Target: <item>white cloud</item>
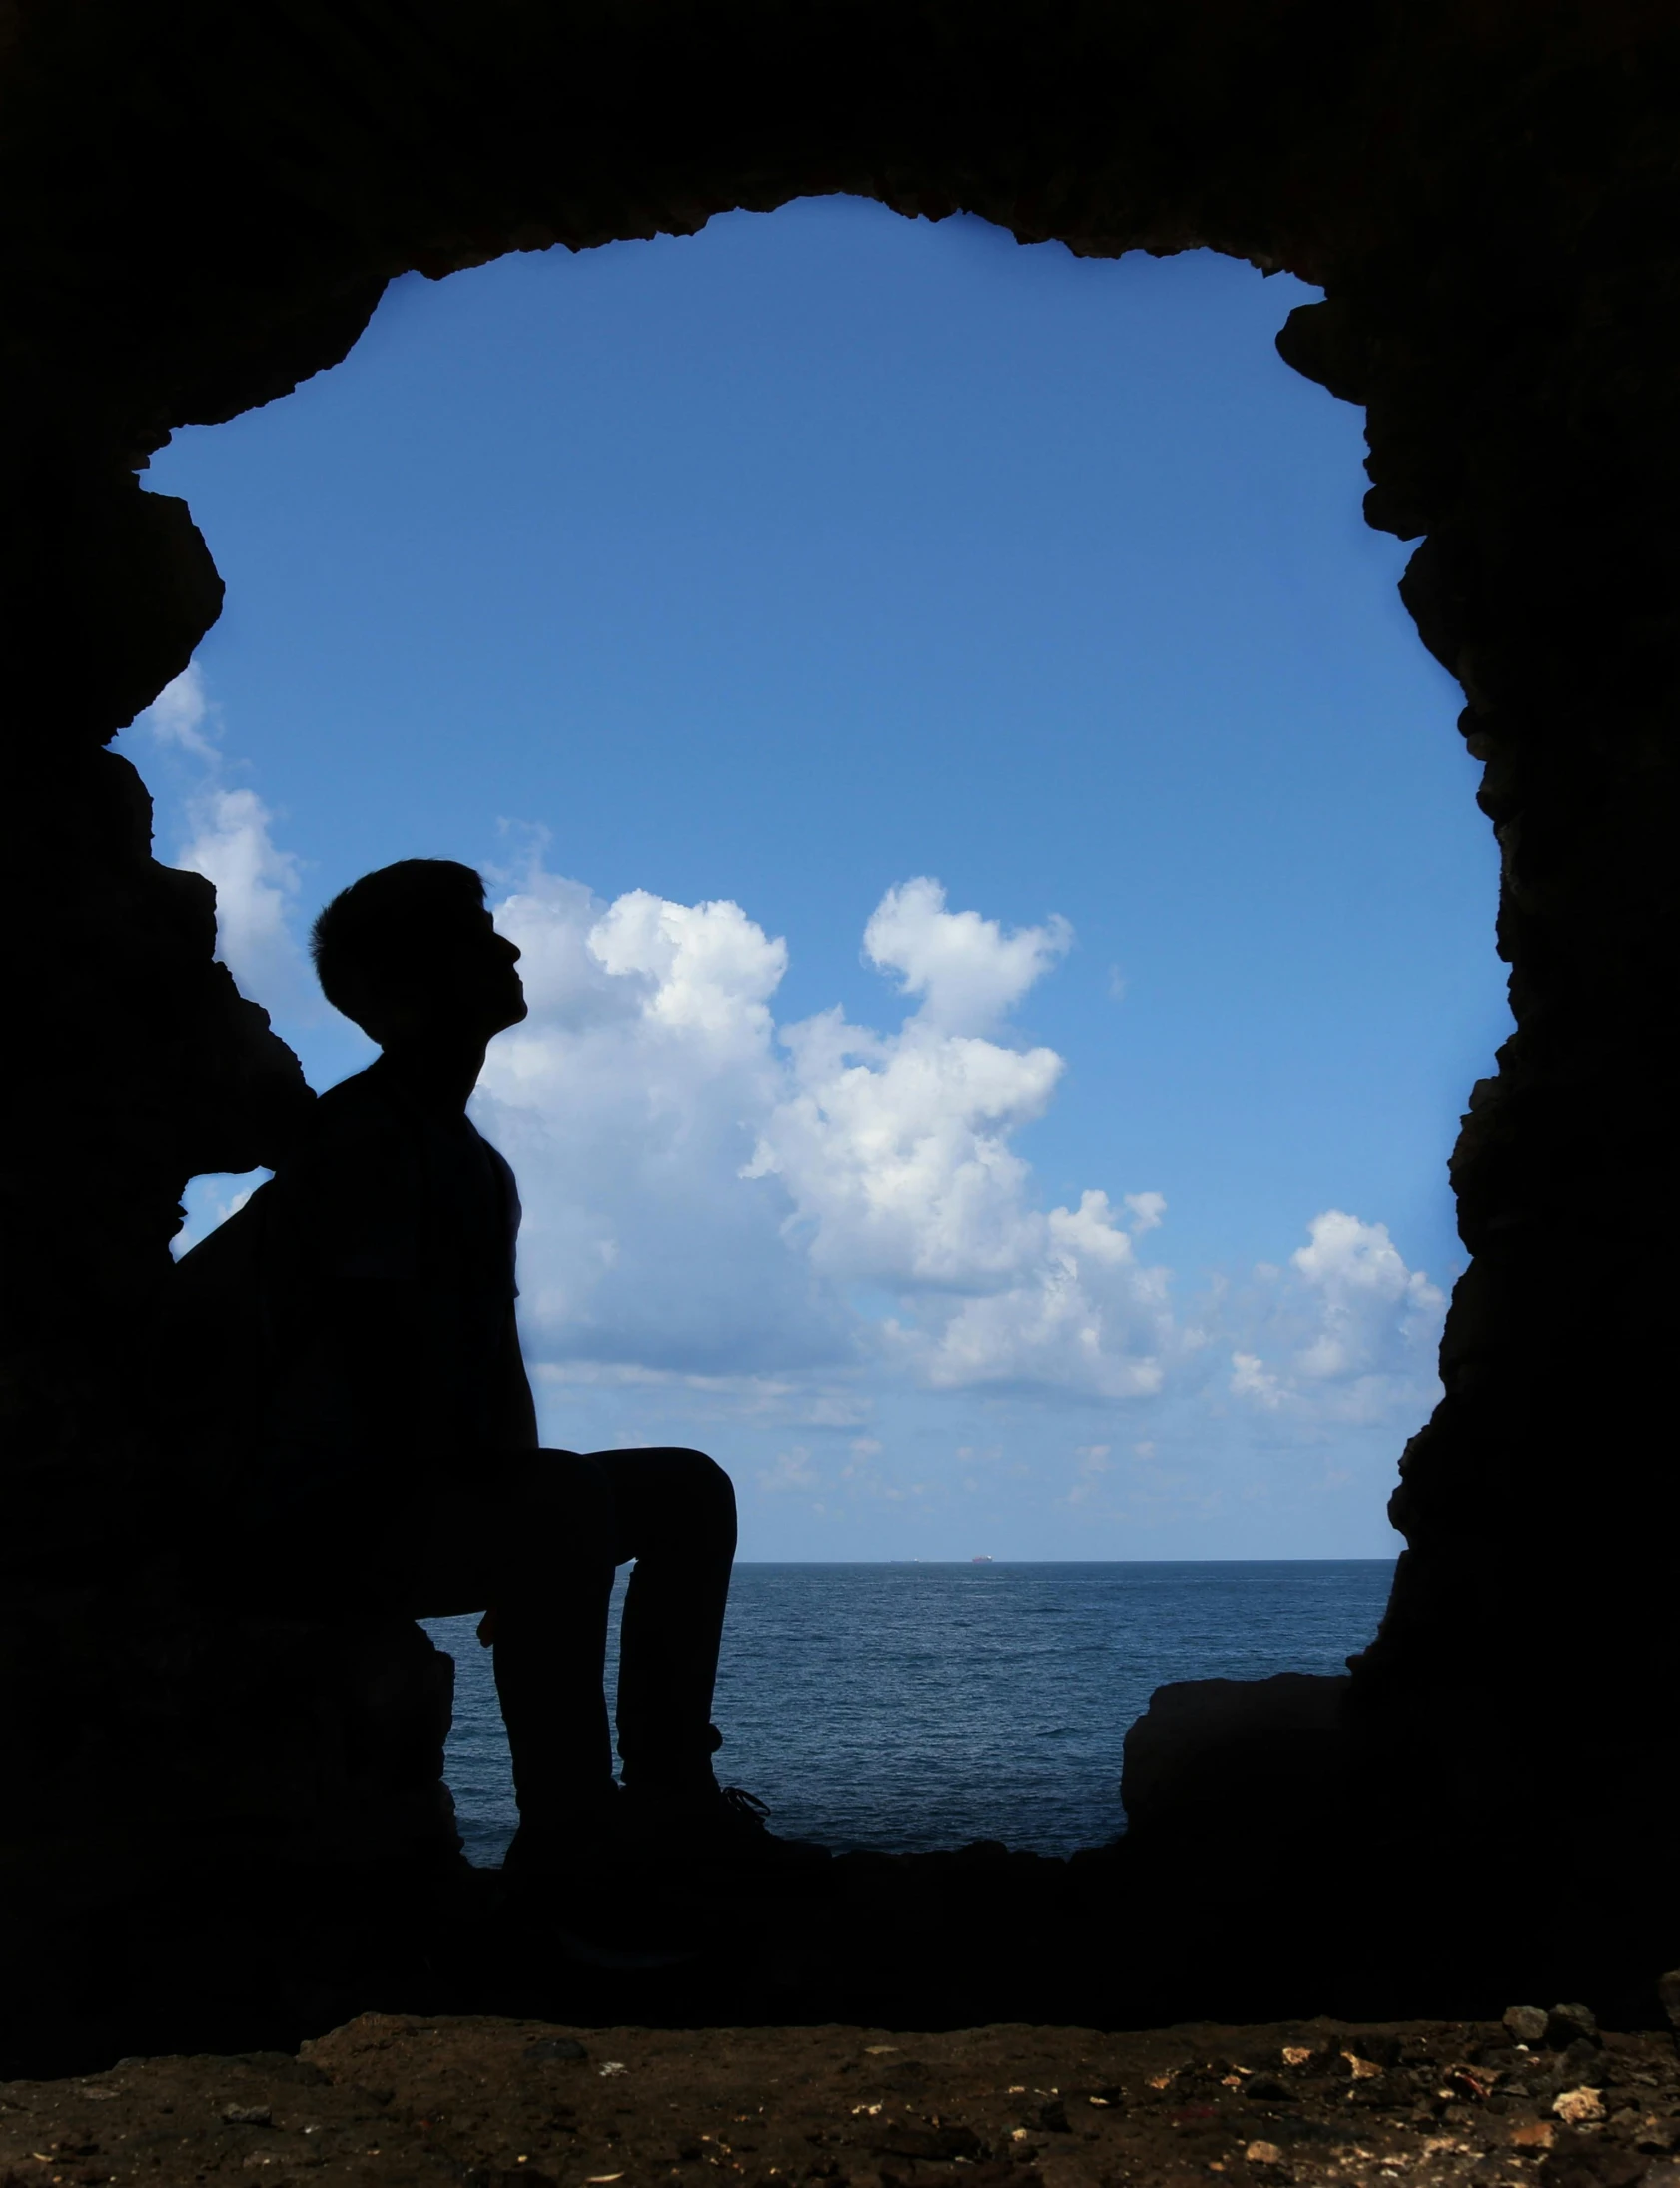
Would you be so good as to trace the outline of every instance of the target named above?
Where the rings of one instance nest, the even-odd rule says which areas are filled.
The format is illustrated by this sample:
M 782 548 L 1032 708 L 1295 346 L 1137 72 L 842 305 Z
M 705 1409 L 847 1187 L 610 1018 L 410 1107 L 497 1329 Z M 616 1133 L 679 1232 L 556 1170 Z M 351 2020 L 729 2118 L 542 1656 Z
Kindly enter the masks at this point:
M 1042 1114 L 1064 1067 L 1049 1049 L 1019 1051 L 973 1037 L 941 1032 L 917 1015 L 890 1037 L 852 1026 L 835 1010 L 785 1030 L 786 1088 L 762 1122 L 745 1176 L 780 1178 L 792 1203 L 794 1228 L 805 1238 L 813 1266 L 836 1278 L 900 1287 L 929 1285 L 962 1291 L 1008 1279 L 1033 1252 L 1044 1223 L 1027 1200 L 1028 1169 L 1007 1145 L 1010 1133 Z
M 275 845 L 271 832 L 273 816 L 253 790 L 211 787 L 189 801 L 189 821 L 195 832 L 176 857 L 176 866 L 202 874 L 215 885 L 217 902 L 217 948 L 244 995 L 270 1008 L 295 1011 L 307 1003 L 309 992 L 304 958 L 288 919 L 299 888 L 298 859 Z
M 1319 1300 L 1320 1327 L 1295 1362 L 1302 1376 L 1315 1381 L 1406 1371 L 1420 1344 L 1433 1350 L 1445 1308 L 1444 1295 L 1419 1271 L 1409 1271 L 1383 1224 L 1369 1224 L 1333 1208 L 1311 1219 L 1308 1245 L 1293 1252 L 1290 1262 Z
M 515 1163 L 527 1212 L 521 1263 L 528 1342 L 546 1359 L 634 1361 L 678 1373 L 751 1375 L 856 1363 L 935 1389 L 1053 1386 L 1117 1398 L 1159 1389 L 1163 1355 L 1184 1345 L 1172 1326 L 1165 1271 L 1142 1266 L 1118 1210 L 1093 1190 L 1074 1208 L 1042 1209 L 1010 1136 L 1043 1113 L 1064 1067 L 1049 1048 L 1018 1048 L 978 1034 L 1054 964 L 1070 938 L 1061 920 L 1013 936 L 973 912 L 950 913 L 938 884 L 923 879 L 888 892 L 866 929 L 867 952 L 919 1000 L 894 1033 L 849 1024 L 838 1009 L 778 1030 L 772 1012 L 787 953 L 731 902 L 682 906 L 636 890 L 609 905 L 535 865 L 495 914 L 521 949 L 531 1016 L 493 1049 L 480 1094 L 482 1121 Z M 1160 1224 L 1163 1197 L 1143 1192 L 1126 1203 L 1136 1232 Z
M 771 1185 L 743 1179 L 758 1128 L 786 1084 L 768 1005 L 785 967 L 785 952 L 730 902 L 680 906 L 637 890 L 605 906 L 585 888 L 534 868 L 496 908 L 497 925 L 521 947 L 530 1017 L 493 1046 L 476 1103 L 481 1123 L 514 1163 L 526 1212 L 520 1267 L 526 1342 L 540 1358 L 635 1363 L 680 1373 L 754 1375 L 849 1361 L 854 1352 L 848 1318 L 782 1238 L 786 1199 Z
M 1247 1322 L 1247 1343 L 1232 1352 L 1231 1392 L 1267 1412 L 1352 1422 L 1425 1408 L 1439 1391 L 1434 1359 L 1446 1306 L 1444 1293 L 1422 1272 L 1408 1268 L 1385 1227 L 1331 1208 L 1308 1224 L 1308 1243 L 1291 1254 L 1287 1270 L 1261 1265 L 1248 1299 L 1233 1303 L 1226 1318 L 1234 1326 Z
M 930 1384 L 947 1389 L 976 1385 L 1057 1387 L 1095 1397 L 1119 1399 L 1151 1396 L 1162 1389 L 1168 1361 L 1184 1350 L 1187 1340 L 1174 1324 L 1167 1269 L 1140 1265 L 1128 1234 L 1117 1226 L 1106 1195 L 1094 1190 L 1083 1193 L 1079 1209 L 1056 1208 L 1041 1218 L 1023 1214 L 1022 1230 L 1033 1232 L 1014 1283 L 941 1312 L 938 1302 L 911 1329 L 892 1324 L 893 1336 Z
M 223 754 L 210 729 L 215 713 L 196 662 L 175 679 L 139 718 L 160 746 L 187 755 L 200 764 L 200 784 L 186 798 L 190 839 L 179 847 L 175 865 L 210 879 L 217 895 L 217 951 L 245 996 L 276 1012 L 313 1015 L 318 1006 L 304 956 L 289 920 L 299 889 L 299 860 L 273 842 L 273 815 L 255 791 L 226 783 Z
M 496 909 L 497 923 L 520 944 L 531 1016 L 494 1046 L 478 1098 L 480 1120 L 515 1164 L 527 1213 L 520 1260 L 527 1347 L 554 1373 L 676 1375 L 695 1389 L 734 1386 L 746 1411 L 762 1415 L 772 1377 L 782 1418 L 840 1427 L 865 1419 L 872 1376 L 933 1393 L 1037 1393 L 1130 1406 L 1211 1387 L 1218 1359 L 1230 1360 L 1229 1394 L 1261 1413 L 1333 1422 L 1426 1403 L 1442 1295 L 1402 1261 L 1383 1227 L 1328 1210 L 1285 1268 L 1258 1270 L 1248 1288 L 1217 1287 L 1192 1314 L 1175 1309 L 1170 1270 L 1141 1257 L 1140 1242 L 1164 1225 L 1161 1193 L 1083 1191 L 1076 1206 L 1043 1207 L 1012 1137 L 1046 1110 L 1064 1067 L 1058 1054 L 997 1038 L 998 1019 L 1069 945 L 1060 920 L 1013 935 L 973 912 L 950 913 L 938 883 L 920 879 L 888 892 L 865 930 L 868 957 L 900 978 L 917 1005 L 892 1032 L 849 1023 L 839 1008 L 778 1028 L 773 1009 L 788 953 L 731 901 L 685 906 L 636 890 L 607 905 L 534 861 Z
M 212 734 L 206 730 L 213 713 L 198 665 L 193 663 L 172 681 L 141 717 L 161 745 L 176 747 L 212 765 L 219 765 L 221 756 Z
M 693 1036 L 718 1056 L 726 1054 L 745 1059 L 763 1049 L 772 1028 L 767 1002 L 784 975 L 787 959 L 786 943 L 769 939 L 732 901 L 682 906 L 637 890 L 617 899 L 588 932 L 587 949 L 606 974 L 638 981 L 648 1024 L 676 1036 Z
M 1059 915 L 1045 925 L 1005 934 L 1000 925 L 973 911 L 947 912 L 945 890 L 934 879 L 918 877 L 888 891 L 865 927 L 864 954 L 878 969 L 900 973 L 903 991 L 922 998 L 919 1015 L 925 1024 L 951 1032 L 988 1032 L 1072 944 L 1072 929 Z
M 1239 1351 L 1232 1354 L 1231 1390 L 1238 1396 L 1249 1398 L 1268 1408 L 1275 1408 L 1282 1402 L 1282 1390 L 1278 1377 L 1266 1369 L 1260 1357 L 1256 1354 Z

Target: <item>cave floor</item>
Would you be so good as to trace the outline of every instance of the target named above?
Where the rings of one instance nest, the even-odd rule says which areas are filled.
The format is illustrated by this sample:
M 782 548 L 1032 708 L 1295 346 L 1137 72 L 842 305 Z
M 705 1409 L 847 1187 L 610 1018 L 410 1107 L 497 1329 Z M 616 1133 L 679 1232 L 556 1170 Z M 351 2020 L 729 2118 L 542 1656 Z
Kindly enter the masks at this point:
M 1111 2188 L 1146 2182 L 1333 2183 L 1538 2181 L 1545 2188 L 1680 2188 L 1680 2071 L 1669 2036 L 1609 2033 L 1599 2048 L 1522 2052 L 1498 2023 L 1301 2021 L 1240 2027 L 1193 2024 L 1121 2035 L 1065 2026 L 1002 2024 L 929 2034 L 846 2026 L 704 2029 L 580 2028 L 527 2019 L 369 2014 L 289 2053 L 139 2058 L 76 2079 L 0 2083 L 0 2188 L 92 2188 L 95 2183 L 422 2184 L 424 2188 L 701 2188 L 714 2174 L 745 2188 Z

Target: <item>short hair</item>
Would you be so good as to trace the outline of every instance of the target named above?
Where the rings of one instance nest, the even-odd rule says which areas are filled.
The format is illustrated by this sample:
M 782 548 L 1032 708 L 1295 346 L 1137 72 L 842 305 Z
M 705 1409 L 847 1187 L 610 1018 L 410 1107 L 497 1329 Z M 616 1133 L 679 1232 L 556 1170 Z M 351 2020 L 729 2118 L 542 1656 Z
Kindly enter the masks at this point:
M 330 1004 L 367 1030 L 369 1017 L 379 1018 L 381 1004 L 421 977 L 427 959 L 457 930 L 463 910 L 482 910 L 485 891 L 480 875 L 469 867 L 445 859 L 420 858 L 401 861 L 364 876 L 334 897 L 314 922 L 310 948 L 320 985 Z

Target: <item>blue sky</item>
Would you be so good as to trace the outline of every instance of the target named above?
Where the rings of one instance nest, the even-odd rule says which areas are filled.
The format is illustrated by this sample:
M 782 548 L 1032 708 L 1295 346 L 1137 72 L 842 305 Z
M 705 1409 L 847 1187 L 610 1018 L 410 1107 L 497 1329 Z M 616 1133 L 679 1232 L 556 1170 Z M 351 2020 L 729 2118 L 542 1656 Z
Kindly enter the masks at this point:
M 189 501 L 229 586 L 193 671 L 122 739 L 157 795 L 159 851 L 219 880 L 227 959 L 326 1086 L 368 1052 L 313 996 L 297 943 L 318 904 L 362 870 L 420 852 L 478 863 L 535 970 L 533 1023 L 493 1054 L 479 1119 L 516 1160 L 528 1212 L 520 1281 L 545 1433 L 555 1443 L 702 1442 L 737 1476 L 748 1556 L 1175 1556 L 1381 1555 L 1394 1456 L 1430 1406 L 1441 1296 L 1461 1263 L 1443 1169 L 1459 1109 L 1508 1023 L 1491 935 L 1497 870 L 1444 678 L 1394 597 L 1406 550 L 1360 522 L 1362 418 L 1281 366 L 1270 339 L 1305 288 L 1209 255 L 1085 263 L 961 219 L 933 226 L 832 199 L 714 221 L 700 237 L 513 258 L 436 283 L 399 282 L 349 361 L 257 414 L 175 437 L 150 482 Z M 241 1187 L 212 1180 L 193 1189 L 194 1236 Z

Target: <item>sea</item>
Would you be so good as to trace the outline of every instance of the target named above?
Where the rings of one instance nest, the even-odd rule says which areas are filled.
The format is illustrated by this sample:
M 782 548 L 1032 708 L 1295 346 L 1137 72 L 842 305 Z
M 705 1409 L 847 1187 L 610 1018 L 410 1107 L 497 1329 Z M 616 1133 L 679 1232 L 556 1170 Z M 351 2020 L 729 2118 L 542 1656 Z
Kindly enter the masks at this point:
M 1213 1677 L 1256 1679 L 1281 1672 L 1334 1673 L 1372 1637 L 1388 1596 L 1393 1560 L 1205 1562 L 740 1563 L 734 1571 L 714 1714 L 724 1738 L 717 1774 L 766 1801 L 775 1832 L 844 1850 L 927 1851 L 988 1839 L 1057 1856 L 1110 1841 L 1125 1827 L 1119 1788 L 1124 1735 L 1160 1684 Z M 486 1650 L 478 1646 L 473 1617 L 424 1622 L 456 1666 L 455 1705 L 445 1764 L 467 1857 L 479 1866 L 498 1865 L 516 1822 L 508 1758 Z M 622 1582 L 613 1604 L 613 1653 Z

